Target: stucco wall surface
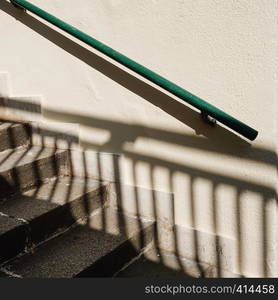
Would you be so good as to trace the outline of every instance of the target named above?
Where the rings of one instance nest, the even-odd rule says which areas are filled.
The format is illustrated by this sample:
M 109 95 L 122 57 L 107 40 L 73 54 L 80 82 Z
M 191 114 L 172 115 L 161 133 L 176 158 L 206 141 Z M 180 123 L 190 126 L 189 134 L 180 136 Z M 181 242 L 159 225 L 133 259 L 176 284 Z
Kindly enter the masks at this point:
M 277 0 L 80 0 L 31 0 L 35 4 L 174 82 L 258 130 L 259 136 L 253 143 L 243 139 L 220 124 L 213 128 L 203 122 L 195 109 L 99 53 L 36 17 L 19 12 L 6 1 L 0 1 L 0 72 L 7 72 L 12 80 L 12 95 L 38 95 L 42 97 L 42 114 L 45 122 L 79 123 L 79 137 L 82 148 L 95 151 L 122 154 L 119 170 L 121 180 L 123 184 L 174 194 L 173 204 L 160 203 L 157 209 L 164 211 L 163 218 L 170 217 L 175 225 L 225 237 L 234 241 L 235 250 L 231 255 L 235 257 L 233 271 L 249 276 L 277 276 L 277 201 L 276 197 L 277 179 L 276 162 L 277 136 Z M 124 199 L 122 204 L 128 211 L 130 196 Z

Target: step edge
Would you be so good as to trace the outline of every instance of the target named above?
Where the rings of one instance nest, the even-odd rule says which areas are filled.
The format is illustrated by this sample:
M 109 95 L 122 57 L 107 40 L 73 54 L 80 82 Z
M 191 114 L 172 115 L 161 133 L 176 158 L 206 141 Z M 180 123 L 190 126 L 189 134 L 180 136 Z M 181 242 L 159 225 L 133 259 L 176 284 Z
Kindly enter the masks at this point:
M 85 195 L 80 195 L 80 196 L 68 203 L 63 204 L 58 206 L 43 214 L 30 221 L 20 218 L 10 216 L 6 214 L 6 217 L 14 219 L 22 223 L 19 225 L 24 227 L 28 233 L 28 237 L 26 233 L 26 238 L 27 238 L 25 247 L 28 247 L 24 251 L 19 253 L 15 256 L 8 259 L 0 263 L 0 267 L 6 265 L 16 259 L 18 259 L 23 256 L 32 252 L 32 250 L 55 238 L 62 235 L 78 225 L 78 221 L 84 220 L 84 217 L 77 218 L 71 225 L 64 227 L 62 226 L 52 233 L 46 238 L 40 242 L 34 243 L 30 239 L 32 236 L 32 228 L 30 231 L 30 223 L 36 219 L 48 214 L 48 213 L 58 210 L 65 209 L 66 206 L 70 205 L 70 207 L 67 207 L 66 211 L 70 210 L 72 205 L 78 205 L 77 202 L 82 201 L 82 197 Z M 100 206 L 93 209 L 92 212 L 106 206 L 107 198 L 107 184 L 102 184 L 101 186 L 97 187 L 93 190 L 87 192 L 86 194 L 89 194 L 93 192 L 100 192 L 105 194 L 105 198 L 104 202 Z M 99 197 L 99 194 L 95 194 L 91 197 Z M 8 234 L 12 230 L 10 230 L 2 234 Z

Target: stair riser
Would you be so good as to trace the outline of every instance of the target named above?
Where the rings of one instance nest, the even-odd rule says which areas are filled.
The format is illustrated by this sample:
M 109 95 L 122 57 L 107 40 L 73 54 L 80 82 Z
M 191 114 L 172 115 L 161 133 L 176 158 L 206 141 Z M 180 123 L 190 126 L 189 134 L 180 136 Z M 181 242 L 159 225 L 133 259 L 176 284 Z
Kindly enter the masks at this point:
M 51 157 L 43 158 L 37 161 L 28 164 L 13 168 L 4 172 L 0 172 L 0 184 L 1 198 L 6 197 L 17 192 L 30 188 L 30 187 L 38 185 L 48 178 L 63 175 L 70 175 L 69 156 L 67 151 L 64 152 L 60 152 L 55 154 Z
M 41 215 L 30 222 L 17 227 L 3 235 L 0 235 L 0 243 L 1 247 L 0 252 L 0 263 L 6 261 L 31 248 L 55 235 L 64 231 L 75 223 L 79 219 L 87 217 L 96 209 L 104 206 L 106 199 L 107 188 L 102 185 L 99 189 L 88 193 L 62 206 L 58 206 L 54 209 L 45 214 Z M 87 210 L 84 209 L 86 203 Z
M 0 128 L 0 142 L 1 140 L 0 147 L 0 152 L 9 149 L 14 149 L 14 148 L 26 145 L 30 145 L 31 141 L 31 128 L 26 124 L 15 124 L 17 125 L 10 126 L 2 130 Z

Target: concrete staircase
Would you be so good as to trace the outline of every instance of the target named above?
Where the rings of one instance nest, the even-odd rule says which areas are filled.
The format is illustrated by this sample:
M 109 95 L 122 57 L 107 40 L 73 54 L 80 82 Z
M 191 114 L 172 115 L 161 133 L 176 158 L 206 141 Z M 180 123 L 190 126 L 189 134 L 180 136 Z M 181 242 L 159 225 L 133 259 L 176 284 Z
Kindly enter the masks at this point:
M 44 278 L 113 276 L 143 251 L 152 242 L 154 226 L 153 222 L 146 221 L 122 214 L 107 205 L 107 191 L 109 184 L 85 178 L 72 177 L 70 156 L 68 150 L 33 146 L 31 142 L 31 131 L 29 125 L 24 123 L 17 123 L 1 122 L 0 127 L 0 277 L 35 277 Z

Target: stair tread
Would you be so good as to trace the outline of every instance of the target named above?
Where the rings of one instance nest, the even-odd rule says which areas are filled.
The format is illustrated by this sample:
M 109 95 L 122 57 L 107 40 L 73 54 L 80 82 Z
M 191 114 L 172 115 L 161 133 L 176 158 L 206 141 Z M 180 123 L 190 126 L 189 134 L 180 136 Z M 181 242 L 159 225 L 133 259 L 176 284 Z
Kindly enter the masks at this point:
M 15 167 L 17 167 L 28 164 L 41 159 L 53 156 L 54 155 L 60 153 L 65 152 L 65 150 L 49 148 L 34 146 L 26 148 L 25 147 L 14 149 L 9 149 L 2 152 L 0 152 L 0 173 L 11 169 Z
M 67 232 L 43 244 L 35 249 L 33 253 L 29 253 L 15 260 L 4 267 L 6 269 L 22 277 L 56 278 L 73 277 L 78 275 L 78 274 L 115 249 L 119 247 L 126 241 L 143 230 L 146 230 L 153 223 L 148 221 L 143 222 L 136 218 L 125 216 L 110 208 L 97 211 L 90 217 L 86 223 L 79 224 Z
M 57 207 L 71 202 L 87 193 L 97 190 L 100 186 L 100 182 L 93 180 L 86 181 L 82 179 L 66 177 L 57 177 L 59 178 L 54 178 L 43 184 L 38 187 L 35 187 L 19 195 L 14 196 L 1 203 L 0 204 L 0 212 L 10 216 L 30 221 L 39 216 Z M 2 225 L 0 222 L 0 230 Z
M 45 183 L 21 193 L 11 196 L 0 202 L 0 215 L 4 216 L 0 220 L 0 261 L 6 261 L 20 253 L 24 250 L 38 244 L 56 234 L 64 231 L 75 223 L 79 219 L 88 217 L 93 211 L 105 204 L 106 185 L 94 180 L 88 180 L 66 177 L 49 178 Z

